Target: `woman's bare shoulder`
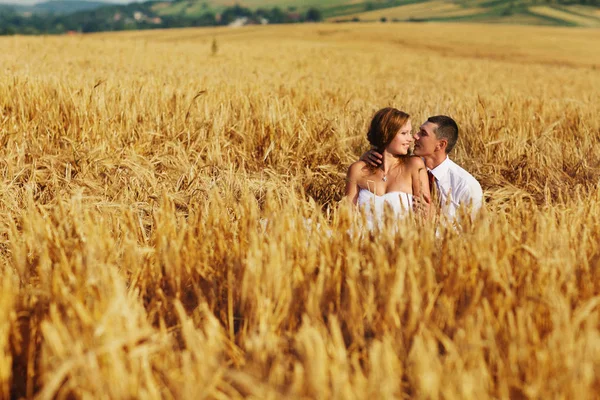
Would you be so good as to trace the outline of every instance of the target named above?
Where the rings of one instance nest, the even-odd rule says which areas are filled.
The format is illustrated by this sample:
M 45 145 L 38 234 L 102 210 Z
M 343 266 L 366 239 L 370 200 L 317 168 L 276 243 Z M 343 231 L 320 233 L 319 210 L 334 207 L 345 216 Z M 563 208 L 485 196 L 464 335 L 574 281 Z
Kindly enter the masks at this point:
M 348 177 L 352 177 L 357 178 L 362 177 L 366 175 L 368 171 L 368 167 L 366 162 L 364 161 L 358 161 L 351 164 L 348 169 L 348 174 L 347 172 Z
M 406 165 L 407 165 L 412 169 L 418 169 L 425 168 L 425 166 L 424 161 L 420 158 L 422 157 L 414 156 L 408 156 L 406 160 Z
M 348 171 L 354 171 L 363 173 L 364 172 L 368 169 L 367 167 L 367 163 L 364 161 L 356 161 L 350 165 Z

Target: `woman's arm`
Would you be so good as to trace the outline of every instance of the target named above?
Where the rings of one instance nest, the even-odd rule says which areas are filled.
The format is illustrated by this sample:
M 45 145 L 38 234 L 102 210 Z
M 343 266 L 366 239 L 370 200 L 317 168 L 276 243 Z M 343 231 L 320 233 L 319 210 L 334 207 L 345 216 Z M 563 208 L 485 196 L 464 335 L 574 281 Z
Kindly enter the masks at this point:
M 360 188 L 358 184 L 362 168 L 364 164 L 363 162 L 357 162 L 349 166 L 346 178 L 345 199 L 352 204 L 355 205 L 357 204 L 358 195 Z

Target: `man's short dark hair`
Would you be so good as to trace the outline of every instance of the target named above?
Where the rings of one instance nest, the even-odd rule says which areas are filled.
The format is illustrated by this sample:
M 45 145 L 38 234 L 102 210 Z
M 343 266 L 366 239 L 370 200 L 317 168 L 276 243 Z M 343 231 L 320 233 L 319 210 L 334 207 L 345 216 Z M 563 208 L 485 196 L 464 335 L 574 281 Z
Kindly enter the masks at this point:
M 456 144 L 458 139 L 458 126 L 456 122 L 451 118 L 447 116 L 441 115 L 429 117 L 427 121 L 437 125 L 435 132 L 436 136 L 439 140 L 443 138 L 447 140 L 446 154 L 450 153 Z

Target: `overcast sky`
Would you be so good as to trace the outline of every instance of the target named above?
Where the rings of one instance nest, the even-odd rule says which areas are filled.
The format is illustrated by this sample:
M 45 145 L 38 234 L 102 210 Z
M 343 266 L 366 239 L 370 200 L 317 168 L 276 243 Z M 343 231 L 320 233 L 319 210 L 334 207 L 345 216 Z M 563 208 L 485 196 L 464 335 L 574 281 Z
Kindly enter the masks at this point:
M 0 4 L 13 4 L 30 5 L 43 2 L 48 0 L 0 0 Z M 105 2 L 112 3 L 116 3 L 121 4 L 134 2 L 135 0 L 99 0 Z M 90 1 L 88 0 L 83 0 L 86 1 Z

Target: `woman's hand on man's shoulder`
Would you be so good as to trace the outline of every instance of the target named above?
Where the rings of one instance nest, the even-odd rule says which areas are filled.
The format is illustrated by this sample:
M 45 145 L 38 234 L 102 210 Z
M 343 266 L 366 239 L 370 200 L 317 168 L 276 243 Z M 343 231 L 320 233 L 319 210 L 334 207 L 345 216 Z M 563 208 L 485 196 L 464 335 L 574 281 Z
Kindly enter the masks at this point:
M 360 161 L 363 161 L 373 167 L 377 167 L 381 165 L 383 161 L 383 157 L 380 153 L 373 149 L 371 149 L 366 152 L 360 157 Z

